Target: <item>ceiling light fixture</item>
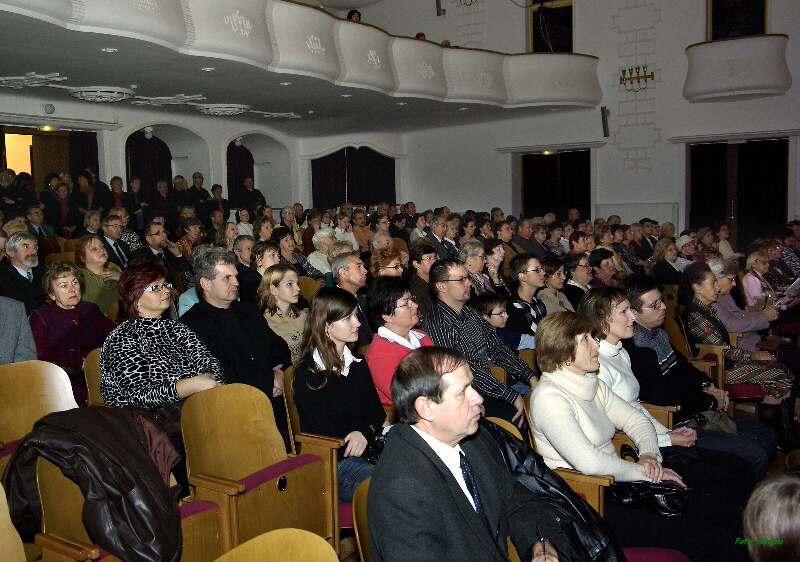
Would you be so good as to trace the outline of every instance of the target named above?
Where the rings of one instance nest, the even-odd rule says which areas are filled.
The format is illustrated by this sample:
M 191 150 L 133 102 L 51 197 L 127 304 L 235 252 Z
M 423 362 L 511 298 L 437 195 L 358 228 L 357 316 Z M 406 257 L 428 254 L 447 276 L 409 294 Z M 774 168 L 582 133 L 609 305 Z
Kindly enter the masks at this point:
M 350 94 L 342 94 L 341 97 L 345 98 L 349 98 L 353 96 Z
M 235 116 L 250 111 L 250 105 L 232 104 L 195 104 L 199 111 L 207 115 L 216 116 Z
M 461 111 L 465 111 L 469 110 L 469 107 L 462 107 L 457 110 Z
M 113 47 L 104 47 L 106 48 L 101 48 L 101 51 L 107 53 L 113 53 L 118 52 L 118 49 Z
M 134 96 L 134 91 L 130 89 L 126 88 L 106 86 L 90 86 L 86 87 L 80 87 L 70 88 L 69 92 L 71 96 L 84 101 L 99 103 L 114 103 L 129 99 Z
M 291 82 L 281 82 L 280 85 L 283 86 L 289 86 L 293 83 Z
M 204 67 L 200 69 L 205 72 L 211 72 L 215 71 L 215 67 Z
M 314 111 L 313 110 L 309 110 L 308 113 L 309 115 L 313 115 L 314 113 Z
M 407 105 L 407 102 L 397 102 L 398 107 L 399 106 L 403 106 Z
M 234 145 L 237 147 L 241 147 L 243 142 L 243 138 L 241 137 L 237 137 L 234 141 Z
M 38 130 L 46 132 L 56 131 L 60 131 L 60 127 L 51 125 L 42 125 L 38 127 Z
M 147 126 L 142 129 L 142 130 L 144 134 L 145 138 L 149 140 L 153 138 L 153 134 L 154 128 L 151 126 Z

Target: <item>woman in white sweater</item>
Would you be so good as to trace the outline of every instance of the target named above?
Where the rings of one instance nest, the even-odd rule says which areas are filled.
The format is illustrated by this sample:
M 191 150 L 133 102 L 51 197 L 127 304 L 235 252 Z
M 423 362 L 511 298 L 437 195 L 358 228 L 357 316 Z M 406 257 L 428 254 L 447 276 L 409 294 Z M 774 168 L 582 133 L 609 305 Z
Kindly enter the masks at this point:
M 543 373 L 533 392 L 530 405 L 534 438 L 537 450 L 550 468 L 572 468 L 591 475 L 611 474 L 618 481 L 650 480 L 655 481 L 673 481 L 684 487 L 680 474 L 662 465 L 654 426 L 645 415 L 612 392 L 598 377 L 598 343 L 594 336 L 594 322 L 587 317 L 571 312 L 561 312 L 544 317 L 537 331 L 537 360 Z M 678 549 L 694 560 L 747 560 L 744 550 L 734 543 L 736 535 L 718 509 L 709 510 L 703 499 L 690 492 L 689 512 L 684 516 L 666 518 L 646 507 L 628 508 L 606 502 L 604 518 L 612 528 L 623 546 L 647 546 Z M 616 454 L 612 441 L 616 429 L 621 429 L 632 439 L 639 451 L 640 462 L 634 463 L 620 459 Z

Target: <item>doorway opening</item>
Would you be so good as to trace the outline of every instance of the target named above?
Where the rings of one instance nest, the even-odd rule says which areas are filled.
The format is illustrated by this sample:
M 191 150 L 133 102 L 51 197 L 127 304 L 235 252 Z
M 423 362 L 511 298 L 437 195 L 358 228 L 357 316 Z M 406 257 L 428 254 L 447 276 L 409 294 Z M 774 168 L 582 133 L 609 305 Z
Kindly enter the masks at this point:
M 522 156 L 522 208 L 526 218 L 541 216 L 551 212 L 556 214 L 558 220 L 566 220 L 568 208 L 578 208 L 581 217 L 591 217 L 591 178 L 590 149 L 569 151 L 544 151 L 540 153 L 526 154 Z

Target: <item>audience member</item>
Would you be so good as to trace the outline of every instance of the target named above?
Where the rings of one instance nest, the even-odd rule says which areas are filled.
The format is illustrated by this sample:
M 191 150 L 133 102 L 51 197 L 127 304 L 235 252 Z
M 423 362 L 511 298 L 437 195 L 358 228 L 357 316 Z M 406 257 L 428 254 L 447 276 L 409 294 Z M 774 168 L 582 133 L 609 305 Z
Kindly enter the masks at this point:
M 323 274 L 327 274 L 331 272 L 330 265 L 328 261 L 328 250 L 336 239 L 332 228 L 326 226 L 322 226 L 314 232 L 312 239 L 313 251 L 308 256 L 308 260 L 311 266 L 312 266 Z
M 359 324 L 358 335 L 354 347 L 357 351 L 363 346 L 371 343 L 373 336 L 373 331 L 368 322 L 368 309 L 365 295 L 360 290 L 366 286 L 367 271 L 358 251 L 341 253 L 331 260 L 332 277 L 335 285 L 353 295 L 357 300 L 356 312 Z
M 799 520 L 798 507 L 800 503 L 800 474 L 794 472 L 771 477 L 760 484 L 750 497 L 744 513 L 743 536 L 752 562 L 781 562 L 800 559 L 800 532 L 797 526 Z
M 37 351 L 23 303 L 17 300 L 0 296 L 0 323 L 3 327 L 4 340 L 0 350 L 0 365 L 37 359 Z
M 277 227 L 272 234 L 272 241 L 278 243 L 280 250 L 280 262 L 293 267 L 300 276 L 306 276 L 321 281 L 324 275 L 310 264 L 304 255 L 296 249 L 296 243 L 291 229 L 284 227 Z M 294 217 L 293 212 L 290 216 Z
M 180 249 L 177 245 L 169 240 L 163 225 L 156 223 L 150 223 L 145 228 L 144 234 L 145 246 L 131 253 L 131 261 L 135 259 L 144 257 L 148 258 L 157 257 L 168 268 L 167 279 L 172 285 L 181 279 L 183 272 L 190 272 L 190 266 L 188 261 L 183 256 Z
M 233 246 L 233 253 L 236 257 L 237 278 L 239 285 L 239 300 L 244 304 L 251 307 L 255 307 L 256 303 L 256 294 L 259 286 L 262 280 L 262 276 L 252 265 L 253 261 L 252 257 L 253 253 L 254 241 L 251 235 L 240 235 L 235 240 Z
M 411 245 L 409 260 L 411 267 L 412 274 L 409 283 L 409 290 L 414 297 L 417 304 L 420 317 L 427 315 L 433 304 L 429 282 L 429 275 L 430 269 L 437 259 L 436 251 L 431 245 L 423 241 Z
M 286 342 L 290 351 L 292 364 L 296 363 L 300 354 L 300 347 L 307 311 L 298 309 L 298 303 L 300 299 L 300 289 L 297 275 L 293 268 L 283 264 L 276 264 L 266 270 L 263 281 L 259 287 L 257 302 L 259 308 L 263 313 L 271 329 Z
M 25 229 L 10 235 L 6 241 L 5 248 L 5 253 L 8 259 L 0 262 L 0 296 L 5 296 L 22 302 L 28 315 L 35 309 L 45 303 L 45 297 L 41 285 L 44 269 L 44 264 L 40 262 L 38 255 L 38 242 L 35 236 Z
M 570 301 L 562 291 L 565 285 L 566 276 L 564 272 L 564 262 L 556 256 L 545 256 L 540 262 L 544 275 L 544 286 L 535 294 L 545 306 L 547 314 L 564 311 L 574 311 L 574 308 Z

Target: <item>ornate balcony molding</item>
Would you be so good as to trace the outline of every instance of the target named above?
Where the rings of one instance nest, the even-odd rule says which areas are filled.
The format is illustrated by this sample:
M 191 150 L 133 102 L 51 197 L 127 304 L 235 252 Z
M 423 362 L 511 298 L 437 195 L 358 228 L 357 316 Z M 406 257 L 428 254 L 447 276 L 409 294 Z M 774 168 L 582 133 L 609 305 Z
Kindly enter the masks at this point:
M 789 36 L 782 34 L 771 34 L 697 43 L 687 47 L 688 70 L 683 90 L 684 97 L 691 102 L 710 101 L 731 101 L 786 94 L 792 84 L 792 80 L 786 60 L 786 48 Z
M 244 4 L 236 0 L 22 0 L 0 0 L 0 10 L 28 16 L 73 30 L 128 37 L 158 44 L 190 56 L 210 57 L 240 62 L 273 72 L 309 76 L 347 87 L 366 88 L 397 97 L 421 97 L 445 102 L 488 104 L 501 107 L 550 106 L 596 106 L 602 101 L 597 57 L 577 54 L 508 54 L 465 48 L 444 48 L 433 42 L 393 36 L 374 26 L 342 20 L 317 7 L 288 0 L 254 0 Z

